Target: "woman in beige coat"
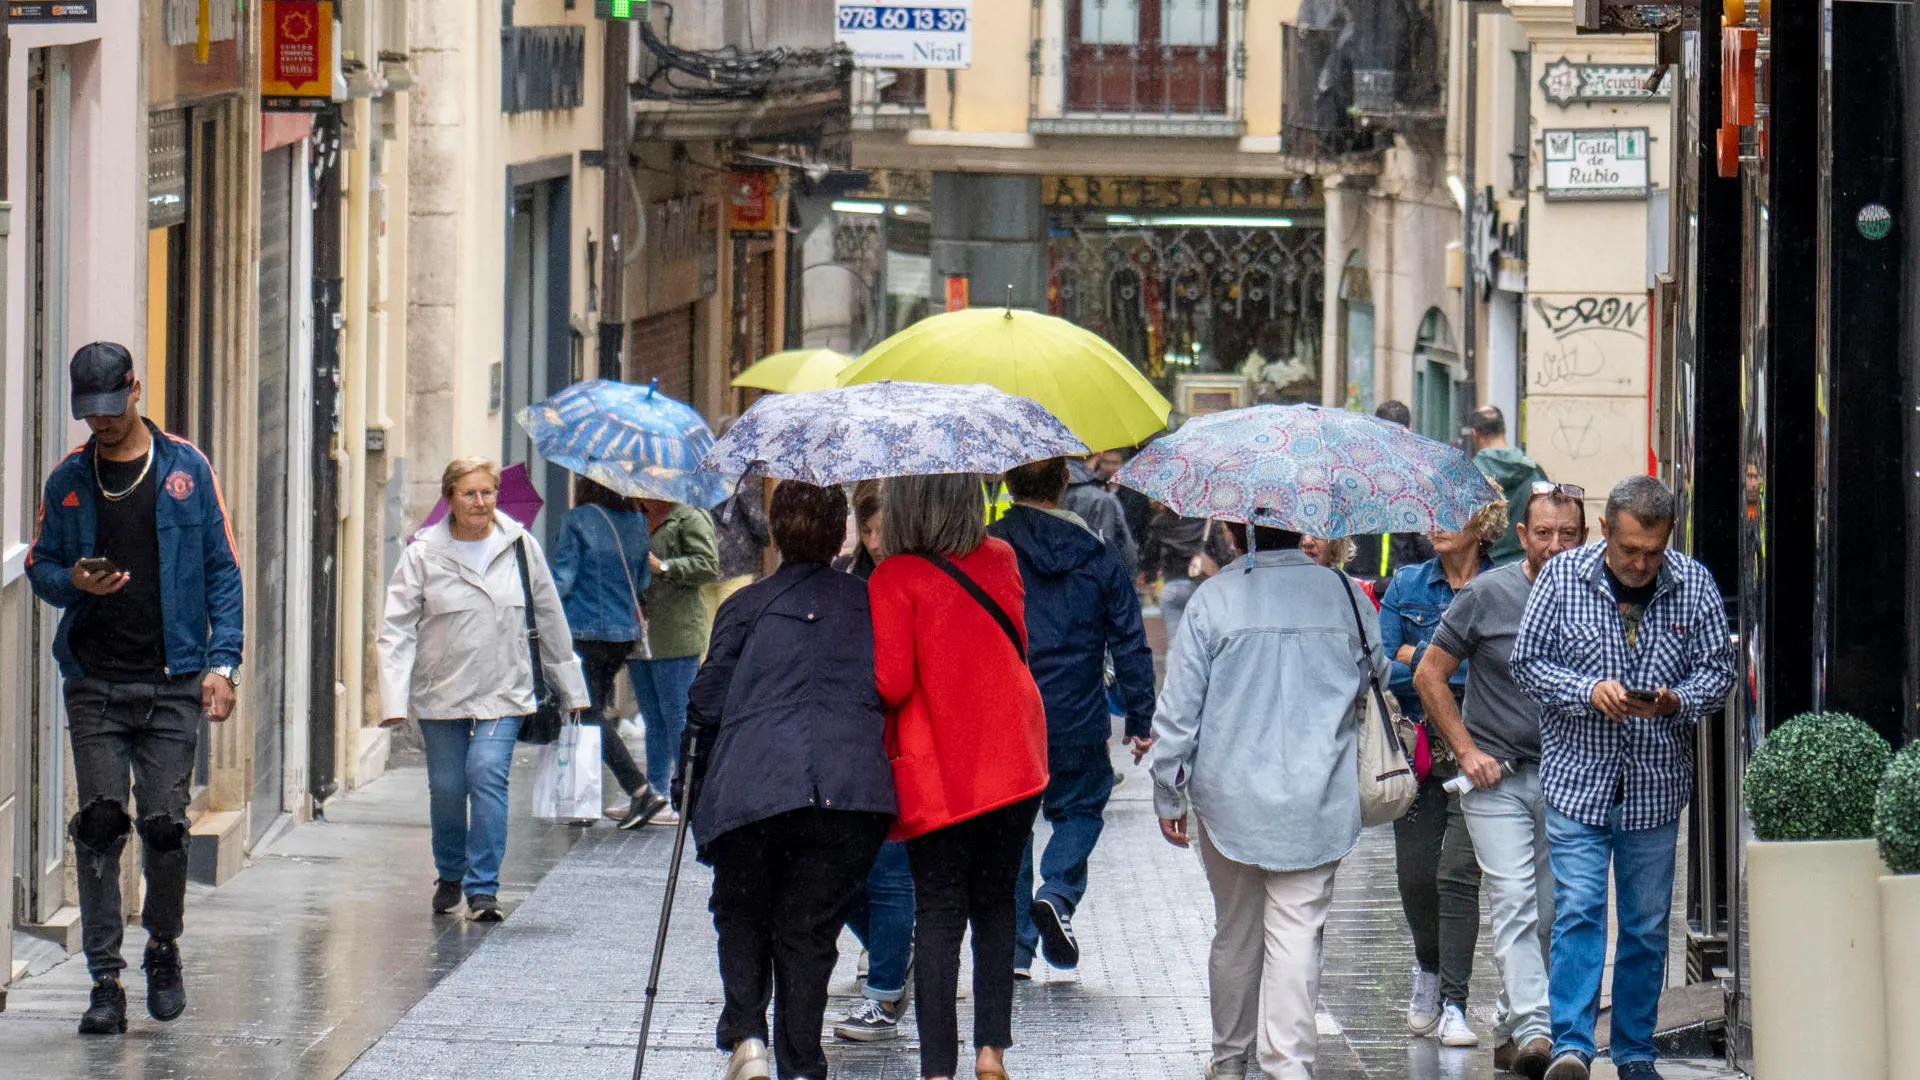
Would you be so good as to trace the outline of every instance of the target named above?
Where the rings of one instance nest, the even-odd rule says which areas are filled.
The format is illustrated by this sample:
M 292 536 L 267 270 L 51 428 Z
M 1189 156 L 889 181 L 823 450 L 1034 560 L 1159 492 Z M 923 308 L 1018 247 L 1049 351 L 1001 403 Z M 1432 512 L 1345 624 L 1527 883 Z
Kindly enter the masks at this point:
M 531 600 L 546 678 L 566 708 L 579 712 L 590 702 L 561 602 L 539 543 L 496 507 L 500 473 L 493 461 L 467 457 L 448 464 L 441 483 L 449 517 L 421 532 L 403 552 L 390 584 L 379 645 L 383 714 L 389 727 L 417 718 L 426 744 L 433 854 L 439 878 L 431 905 L 436 913 L 451 912 L 465 895 L 469 916 L 477 921 L 499 921 L 498 878 L 507 836 L 509 768 L 522 719 L 536 711 L 526 611 Z

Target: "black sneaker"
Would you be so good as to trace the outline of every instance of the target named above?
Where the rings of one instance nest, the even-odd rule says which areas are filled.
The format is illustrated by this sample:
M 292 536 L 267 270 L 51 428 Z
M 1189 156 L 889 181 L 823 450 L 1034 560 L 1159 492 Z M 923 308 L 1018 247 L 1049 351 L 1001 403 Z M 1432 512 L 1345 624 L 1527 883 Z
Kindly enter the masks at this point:
M 1629 1062 L 1621 1063 L 1617 1066 L 1617 1076 L 1622 1080 L 1664 1080 L 1651 1060 L 1637 1060 Z
M 632 796 L 626 816 L 620 821 L 617 827 L 622 830 L 629 830 L 643 826 L 670 806 L 669 800 L 659 795 L 651 786 L 646 786 Z
M 496 896 L 488 894 L 479 894 L 467 897 L 467 904 L 470 920 L 478 922 L 498 922 L 504 920 L 504 915 L 497 900 Z
M 156 938 L 150 940 L 146 948 L 143 966 L 147 983 L 147 1007 L 151 1018 L 161 1022 L 169 1022 L 176 1019 L 185 1011 L 186 999 L 180 956 L 176 940 Z
M 836 1036 L 844 1040 L 859 1042 L 876 1042 L 896 1039 L 899 1034 L 899 1005 L 892 1006 L 870 999 L 862 998 L 842 1022 L 835 1025 L 834 1031 Z
M 1590 1061 L 1584 1055 L 1574 1051 L 1567 1051 L 1559 1054 L 1553 1061 L 1544 1075 L 1546 1080 L 1590 1080 Z
M 1030 908 L 1030 914 L 1041 937 L 1043 955 L 1051 966 L 1060 970 L 1072 970 L 1078 966 L 1080 951 L 1071 929 L 1070 916 L 1062 915 L 1050 899 L 1041 898 L 1034 900 Z
M 126 996 L 122 985 L 111 976 L 95 979 L 91 992 L 90 1005 L 81 1018 L 78 1027 L 79 1034 L 124 1034 L 127 1029 L 127 1011 Z
M 432 901 L 432 911 L 436 914 L 446 914 L 458 907 L 462 899 L 460 882 L 438 879 Z

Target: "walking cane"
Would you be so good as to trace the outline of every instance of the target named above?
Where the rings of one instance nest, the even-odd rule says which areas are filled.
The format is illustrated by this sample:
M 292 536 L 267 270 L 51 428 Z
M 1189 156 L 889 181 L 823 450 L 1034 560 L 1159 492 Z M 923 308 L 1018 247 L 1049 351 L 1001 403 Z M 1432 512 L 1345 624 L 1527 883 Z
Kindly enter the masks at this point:
M 677 826 L 672 858 L 660 915 L 649 976 L 645 991 L 645 1003 L 631 1080 L 641 1080 L 646 1055 L 671 915 L 693 807 L 695 764 L 699 749 L 698 739 L 689 741 L 682 765 L 687 780 L 680 819 Z

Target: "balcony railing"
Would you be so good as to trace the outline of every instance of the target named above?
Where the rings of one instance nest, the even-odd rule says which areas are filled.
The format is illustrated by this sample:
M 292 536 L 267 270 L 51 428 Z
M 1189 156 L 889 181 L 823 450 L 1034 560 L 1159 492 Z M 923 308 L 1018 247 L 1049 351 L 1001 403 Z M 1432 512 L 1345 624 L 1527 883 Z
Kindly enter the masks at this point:
M 1220 137 L 1236 137 L 1244 133 L 1244 90 L 1246 71 L 1245 0 L 1063 0 L 1065 27 L 1047 28 L 1042 4 L 1034 7 L 1030 55 L 1033 89 L 1029 130 L 1035 134 L 1089 134 Z M 1064 44 L 1050 49 L 1049 40 Z
M 927 71 L 919 69 L 863 69 L 853 71 L 852 106 L 853 129 L 867 131 L 897 131 L 924 128 L 929 125 L 926 101 Z

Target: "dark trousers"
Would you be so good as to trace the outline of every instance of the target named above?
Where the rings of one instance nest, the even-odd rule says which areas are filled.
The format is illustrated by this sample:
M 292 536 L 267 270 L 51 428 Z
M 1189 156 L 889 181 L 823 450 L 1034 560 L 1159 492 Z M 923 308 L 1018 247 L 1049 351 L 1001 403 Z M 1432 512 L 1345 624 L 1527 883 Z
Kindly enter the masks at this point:
M 955 1077 L 958 1055 L 957 988 L 962 940 L 971 924 L 973 946 L 974 1047 L 1006 1048 L 1013 1044 L 1011 1019 L 1015 938 L 1015 885 L 1021 858 L 1026 850 L 1041 799 L 1038 795 L 906 841 L 916 891 L 915 964 L 916 1015 L 921 1041 L 922 1077 Z
M 1438 973 L 1440 1001 L 1465 1005 L 1480 925 L 1479 898 L 1480 870 L 1458 797 L 1442 787 L 1447 778 L 1437 770 L 1421 783 L 1413 806 L 1405 816 L 1394 823 L 1398 883 L 1403 906 L 1415 944 L 1416 961 L 1423 970 Z
M 1030 833 L 1021 858 L 1016 887 L 1017 967 L 1030 964 L 1038 947 L 1039 934 L 1029 911 L 1035 897 L 1051 900 L 1065 917 L 1074 914 L 1087 892 L 1089 860 L 1104 828 L 1104 811 L 1114 786 L 1114 771 L 1106 744 L 1087 746 L 1049 747 L 1049 785 L 1044 793 L 1041 812 L 1053 829 L 1040 860 L 1041 885 L 1037 891 L 1033 888 L 1033 841 Z
M 707 844 L 704 854 L 715 870 L 710 908 L 718 935 L 718 955 L 726 1002 L 717 1027 L 717 1046 L 728 1051 L 744 1038 L 768 1038 L 767 1009 L 774 1002 L 775 1037 L 770 1041 L 780 1077 L 822 1080 L 828 1073 L 820 1038 L 840 928 L 877 855 L 892 821 L 888 815 L 809 808 L 777 815 L 724 833 Z
M 143 847 L 143 869 L 147 885 L 141 921 L 152 938 L 176 938 L 182 933 L 188 865 L 188 805 L 202 709 L 202 673 L 193 673 L 157 683 L 113 683 L 85 678 L 67 680 L 64 689 L 80 810 L 68 824 L 74 843 L 85 952 L 92 975 L 117 977 L 126 965 L 121 955 L 124 926 L 120 880 L 121 855 L 135 820 L 128 813 L 130 775 Z
M 618 675 L 625 667 L 634 643 L 575 640 L 575 650 L 581 658 L 591 704 L 582 717 L 583 722 L 594 723 L 601 728 L 601 753 L 604 764 L 612 771 L 623 790 L 631 796 L 647 786 L 647 779 L 618 735 L 617 719 L 610 712 Z

